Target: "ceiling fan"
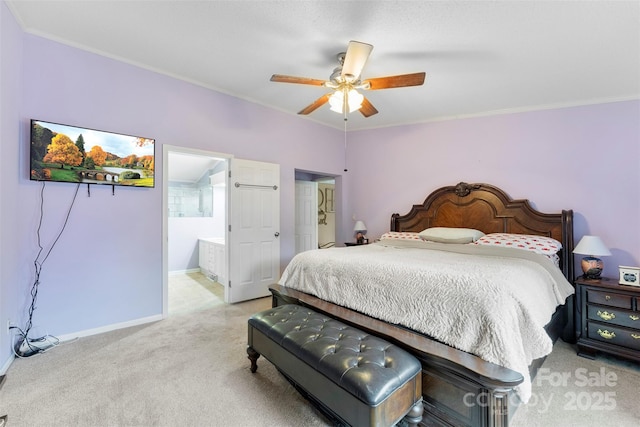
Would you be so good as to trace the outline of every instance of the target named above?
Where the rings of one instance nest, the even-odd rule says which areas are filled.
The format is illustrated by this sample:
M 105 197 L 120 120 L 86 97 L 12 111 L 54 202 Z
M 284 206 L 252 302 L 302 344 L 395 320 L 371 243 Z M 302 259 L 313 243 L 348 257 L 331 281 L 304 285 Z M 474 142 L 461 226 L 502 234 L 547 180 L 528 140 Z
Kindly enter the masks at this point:
M 368 99 L 358 92 L 358 90 L 374 90 L 423 85 L 425 78 L 425 72 L 374 78 L 362 80 L 361 73 L 373 48 L 372 45 L 356 41 L 350 41 L 346 52 L 337 54 L 339 66 L 335 68 L 328 81 L 316 79 L 275 74 L 269 79 L 274 82 L 292 83 L 319 86 L 333 89 L 333 92 L 325 94 L 297 113 L 306 115 L 311 113 L 328 102 L 331 106 L 331 110 L 344 114 L 346 119 L 346 113 L 359 110 L 364 117 L 369 117 L 379 112 Z

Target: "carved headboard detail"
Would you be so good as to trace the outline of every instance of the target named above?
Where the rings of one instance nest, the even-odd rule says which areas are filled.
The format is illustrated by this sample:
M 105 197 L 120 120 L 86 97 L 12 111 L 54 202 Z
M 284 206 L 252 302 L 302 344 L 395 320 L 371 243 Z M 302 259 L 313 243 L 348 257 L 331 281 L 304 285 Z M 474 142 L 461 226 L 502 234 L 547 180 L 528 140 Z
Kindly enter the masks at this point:
M 508 233 L 542 235 L 555 238 L 563 243 L 563 250 L 559 253 L 562 269 L 569 281 L 573 283 L 573 210 L 565 210 L 556 214 L 542 213 L 533 208 L 527 199 L 512 200 L 503 190 L 491 185 L 482 183 L 472 184 L 461 182 L 454 186 L 443 187 L 432 192 L 421 205 L 413 205 L 408 214 L 402 215 L 394 213 L 391 218 L 391 231 L 411 231 L 418 232 L 430 227 L 463 227 L 477 229 L 485 233 Z

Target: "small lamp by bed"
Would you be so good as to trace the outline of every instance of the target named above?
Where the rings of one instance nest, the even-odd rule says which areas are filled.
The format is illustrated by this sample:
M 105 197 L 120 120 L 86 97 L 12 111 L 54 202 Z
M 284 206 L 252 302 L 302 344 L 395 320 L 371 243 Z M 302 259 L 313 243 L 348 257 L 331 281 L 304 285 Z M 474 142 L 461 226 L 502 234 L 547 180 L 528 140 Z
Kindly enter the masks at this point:
M 583 276 L 588 279 L 600 279 L 603 268 L 603 261 L 598 257 L 603 256 L 609 256 L 613 255 L 598 236 L 584 235 L 572 252 L 576 254 L 587 255 L 581 260 L 581 265 L 583 272 Z
M 360 245 L 365 243 L 365 237 L 367 230 L 366 226 L 363 221 L 359 220 L 357 220 L 355 225 L 354 227 L 354 231 L 356 239 L 356 243 Z

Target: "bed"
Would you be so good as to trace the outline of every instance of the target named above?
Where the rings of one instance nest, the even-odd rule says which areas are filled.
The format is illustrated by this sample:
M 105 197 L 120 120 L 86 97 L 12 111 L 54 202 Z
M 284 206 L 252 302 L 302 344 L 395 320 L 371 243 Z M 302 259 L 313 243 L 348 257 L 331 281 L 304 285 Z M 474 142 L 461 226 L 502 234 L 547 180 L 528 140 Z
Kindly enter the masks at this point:
M 523 395 L 530 391 L 530 382 L 556 339 L 573 340 L 573 227 L 571 209 L 552 214 L 539 212 L 526 200 L 513 200 L 502 190 L 492 185 L 460 183 L 433 191 L 422 204 L 412 206 L 406 215 L 392 214 L 389 237 L 417 233 L 427 229 L 469 228 L 491 236 L 496 232 L 511 235 L 541 236 L 562 245 L 554 262 L 540 255 L 524 255 L 526 251 L 510 250 L 521 253 L 513 261 L 499 249 L 485 248 L 498 254 L 482 254 L 483 268 L 499 264 L 509 265 L 509 274 L 490 275 L 484 273 L 476 279 L 482 287 L 493 288 L 486 294 L 495 295 L 493 305 L 484 312 L 479 308 L 453 314 L 467 330 L 460 337 L 474 337 L 469 351 L 463 350 L 467 344 L 448 340 L 449 331 L 440 337 L 434 325 L 440 320 L 440 313 L 433 308 L 438 304 L 433 290 L 415 293 L 421 284 L 412 290 L 414 278 L 401 279 L 394 285 L 394 274 L 375 273 L 371 276 L 360 266 L 388 253 L 396 259 L 386 261 L 396 272 L 413 270 L 413 264 L 429 265 L 433 271 L 434 261 L 410 260 L 431 251 L 458 269 L 459 276 L 470 277 L 463 273 L 459 257 L 477 257 L 465 252 L 476 249 L 476 244 L 446 244 L 421 241 L 393 244 L 387 240 L 357 248 L 335 248 L 296 255 L 285 271 L 279 283 L 271 286 L 274 306 L 291 303 L 304 305 L 391 341 L 411 352 L 422 362 L 424 412 L 423 425 L 476 426 L 507 426 Z M 512 365 L 521 369 L 509 369 L 511 357 L 494 359 L 491 352 L 483 353 L 485 336 L 496 336 L 499 344 L 505 341 L 495 330 L 514 334 L 512 325 L 519 324 L 517 334 L 529 334 L 520 324 L 537 323 L 544 336 L 538 337 L 549 350 L 523 349 L 530 357 L 522 368 L 522 359 Z M 563 290 L 550 289 L 548 314 L 538 313 L 540 302 L 528 302 L 514 290 L 532 276 L 539 275 Z M 353 265 L 354 270 L 339 270 L 334 278 L 313 263 L 314 252 L 319 258 L 335 252 L 341 260 L 330 261 L 320 258 L 321 265 Z M 445 294 L 453 294 L 459 301 L 474 300 L 479 296 L 466 294 L 467 290 L 447 285 Z M 320 283 L 331 292 L 310 285 L 313 281 L 305 275 L 307 271 L 322 271 Z M 382 301 L 383 307 L 368 307 L 369 300 Z M 434 280 L 449 283 L 449 276 L 437 276 Z M 400 287 L 411 289 L 406 296 L 401 296 Z M 416 270 L 417 277 L 423 277 L 422 266 Z M 427 251 L 411 246 L 430 245 Z M 519 340 L 526 344 L 531 338 L 527 335 Z M 528 267 L 522 274 L 514 268 Z M 386 287 L 395 290 L 387 295 Z M 498 308 L 505 310 L 494 316 Z M 421 321 L 412 323 L 413 317 Z M 380 276 L 377 284 L 373 279 Z

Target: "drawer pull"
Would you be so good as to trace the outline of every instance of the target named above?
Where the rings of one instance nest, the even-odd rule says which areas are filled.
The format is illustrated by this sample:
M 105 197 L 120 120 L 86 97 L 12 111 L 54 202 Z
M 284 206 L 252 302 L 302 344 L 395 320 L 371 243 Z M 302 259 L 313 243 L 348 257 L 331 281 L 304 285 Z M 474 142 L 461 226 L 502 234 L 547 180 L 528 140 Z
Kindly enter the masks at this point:
M 605 295 L 605 300 L 609 301 L 611 298 L 609 295 Z
M 607 312 L 607 311 L 602 312 L 599 310 L 598 309 L 597 315 L 603 319 L 604 320 L 611 320 L 616 318 L 615 314 Z
M 635 315 L 629 315 L 629 318 L 634 321 L 636 321 L 640 319 L 640 317 Z
M 633 333 L 631 334 L 632 338 L 636 339 L 640 339 L 640 334 Z
M 602 331 L 601 329 L 597 329 L 599 330 L 597 331 L 600 336 L 606 339 L 612 339 L 616 337 L 615 333 L 614 332 L 610 332 L 607 330 Z

